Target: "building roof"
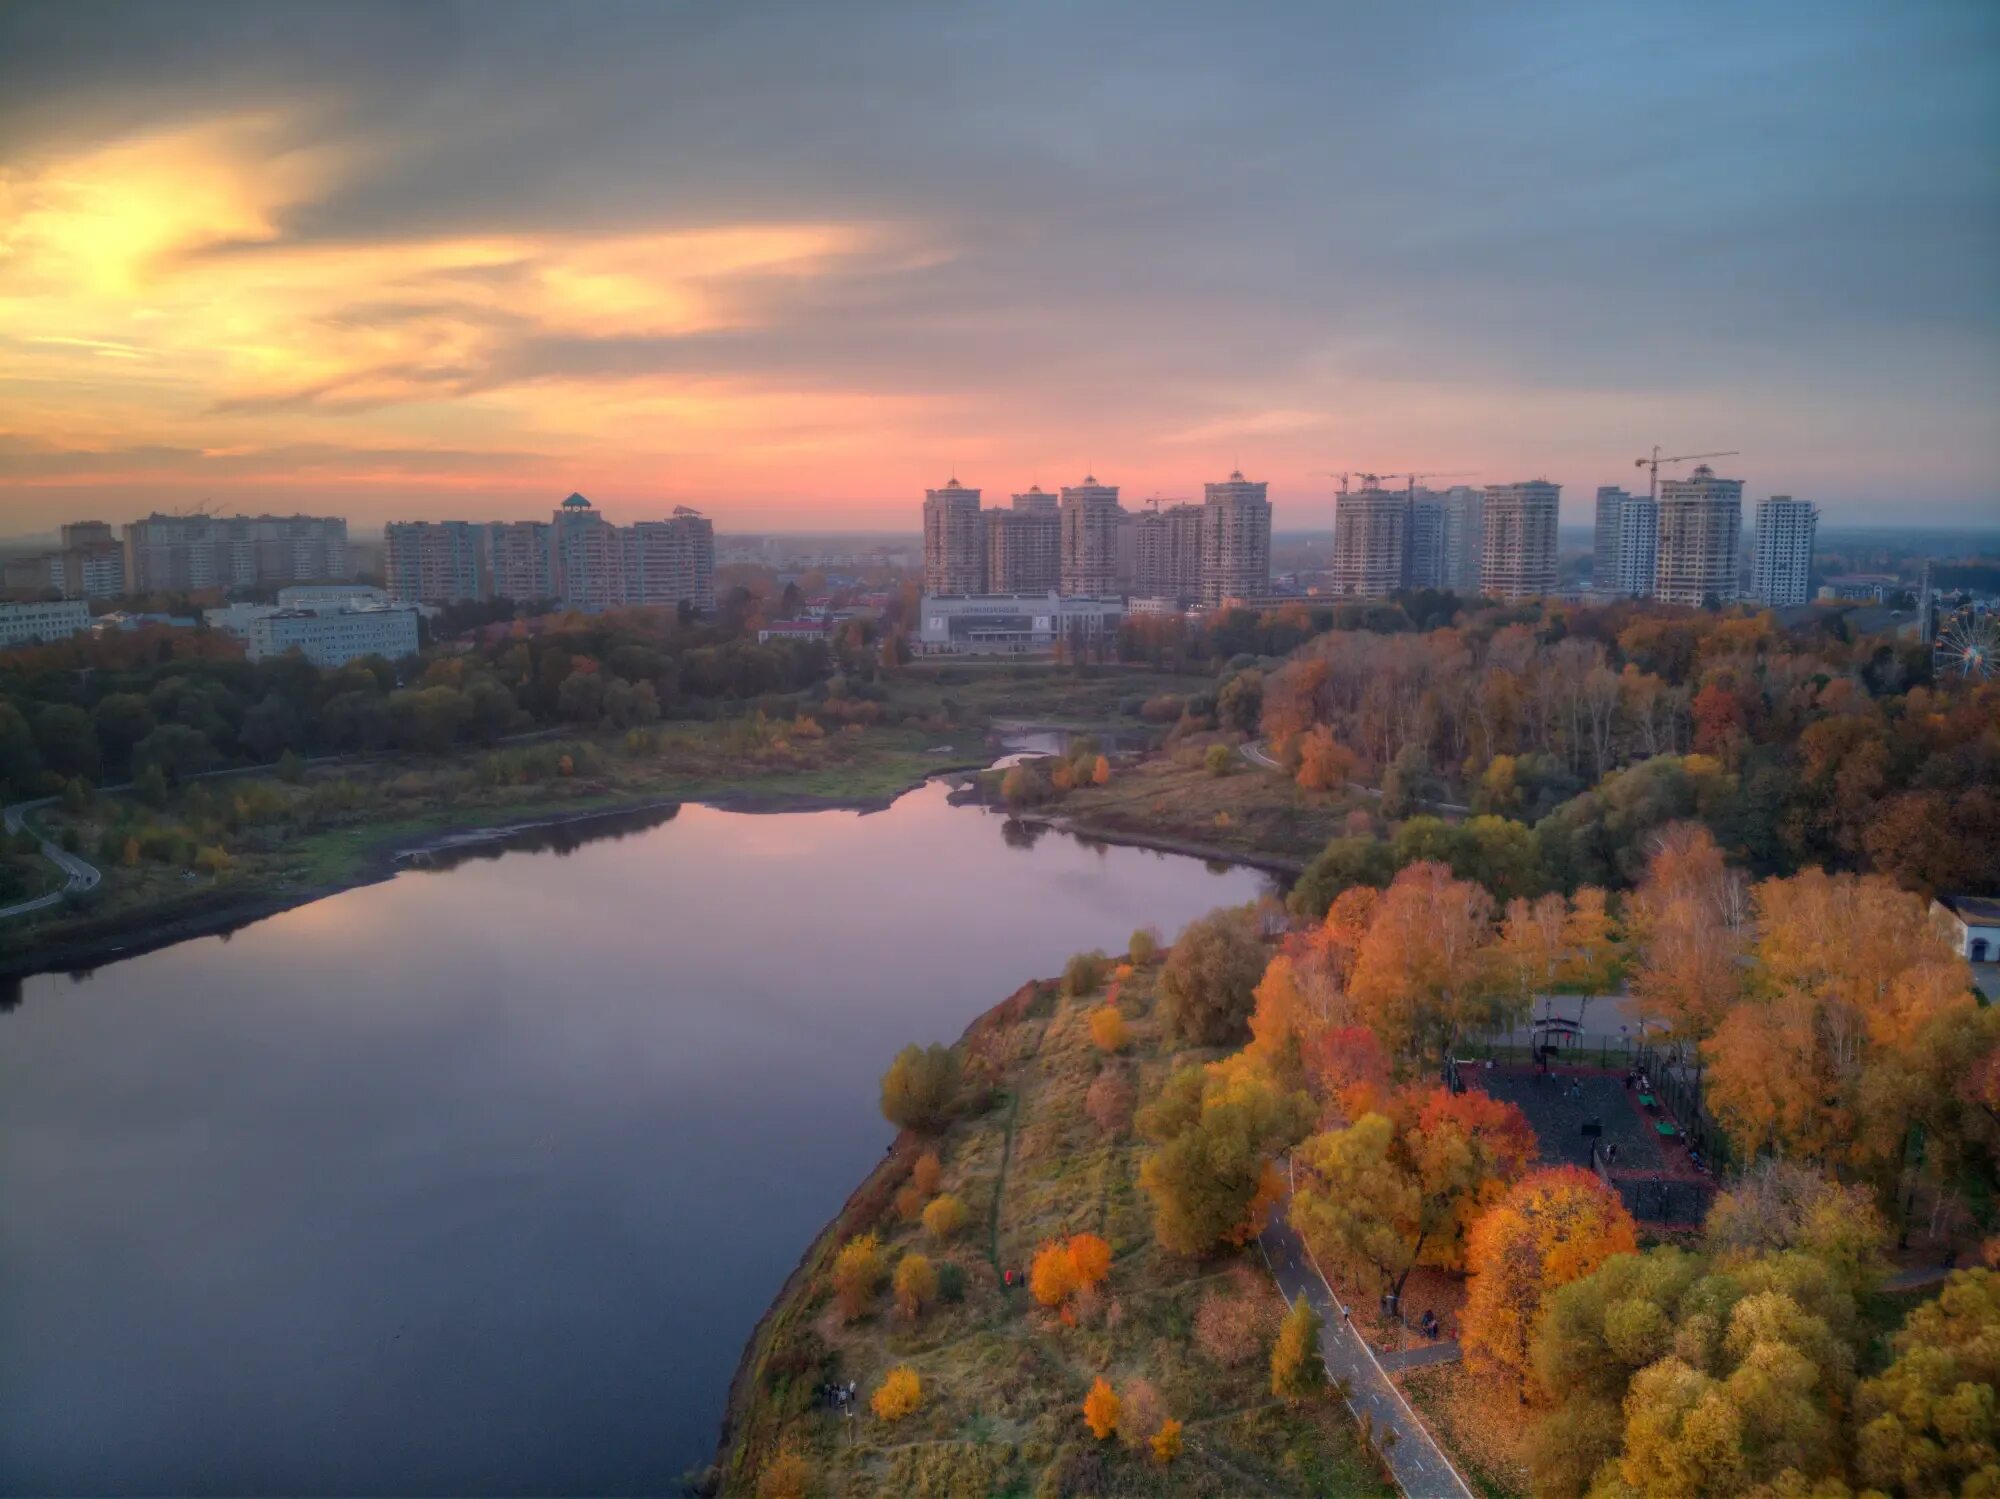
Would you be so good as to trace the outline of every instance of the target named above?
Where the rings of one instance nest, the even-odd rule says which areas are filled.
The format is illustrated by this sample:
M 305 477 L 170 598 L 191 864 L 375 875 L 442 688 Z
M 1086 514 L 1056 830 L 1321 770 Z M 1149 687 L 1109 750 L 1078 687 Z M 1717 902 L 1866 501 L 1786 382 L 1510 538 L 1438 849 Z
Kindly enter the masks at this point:
M 1966 924 L 1987 925 L 2000 925 L 2000 897 L 1987 897 L 1963 895 L 1939 895 L 1936 902 L 1949 910 Z
M 578 509 L 587 510 L 592 508 L 588 499 L 577 492 L 573 492 L 561 502 L 561 508 L 568 510 L 574 510 Z

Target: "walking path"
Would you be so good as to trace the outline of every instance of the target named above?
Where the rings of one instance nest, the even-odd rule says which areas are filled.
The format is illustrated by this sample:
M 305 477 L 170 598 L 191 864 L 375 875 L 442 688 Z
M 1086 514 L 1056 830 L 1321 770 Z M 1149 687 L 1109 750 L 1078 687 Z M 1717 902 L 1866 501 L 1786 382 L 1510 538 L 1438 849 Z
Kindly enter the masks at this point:
M 1251 740 L 1238 745 L 1239 753 L 1251 763 L 1261 768 L 1282 773 L 1285 768 L 1269 755 L 1261 741 Z M 1418 798 L 1416 803 L 1423 811 L 1442 811 L 1468 815 L 1471 810 L 1468 806 L 1441 801 Z M 1380 789 L 1349 782 L 1347 788 L 1366 796 L 1380 800 L 1382 793 Z
M 101 873 L 95 866 L 37 833 L 42 853 L 59 867 L 66 877 L 65 886 L 40 897 L 0 907 L 0 920 L 56 905 L 72 892 L 84 892 L 95 888 L 101 880 Z M 58 799 L 52 796 L 9 804 L 4 810 L 4 822 L 7 833 L 16 834 L 24 828 L 26 812 L 54 803 Z
M 1458 1362 L 1462 1356 L 1460 1345 L 1455 1341 L 1442 1341 L 1378 1355 L 1377 1361 L 1384 1371 L 1392 1373 L 1408 1369 Z
M 1472 1493 L 1350 1322 L 1307 1248 L 1284 1216 L 1276 1215 L 1258 1241 L 1282 1293 L 1289 1303 L 1304 1294 L 1323 1320 L 1319 1343 L 1327 1369 L 1346 1394 L 1347 1402 L 1357 1418 L 1366 1415 L 1380 1450 L 1402 1492 L 1414 1499 L 1472 1499 Z

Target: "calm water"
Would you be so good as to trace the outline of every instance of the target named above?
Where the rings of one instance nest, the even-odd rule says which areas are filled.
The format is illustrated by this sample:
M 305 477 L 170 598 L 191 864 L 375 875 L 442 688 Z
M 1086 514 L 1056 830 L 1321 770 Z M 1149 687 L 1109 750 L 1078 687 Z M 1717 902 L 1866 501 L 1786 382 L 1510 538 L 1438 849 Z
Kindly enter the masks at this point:
M 659 1492 L 711 1452 L 729 1376 L 750 1329 L 801 1252 L 891 1138 L 875 1107 L 878 1073 L 903 1042 L 953 1039 L 974 1015 L 1071 953 L 1256 896 L 1263 877 L 1186 859 L 1044 835 L 1029 845 L 997 815 L 950 805 L 936 783 L 879 812 L 754 816 L 690 806 L 655 827 L 562 850 L 517 850 L 335 896 L 220 938 L 198 939 L 77 978 L 33 978 L 0 1022 L 0 1488 L 12 1493 Z

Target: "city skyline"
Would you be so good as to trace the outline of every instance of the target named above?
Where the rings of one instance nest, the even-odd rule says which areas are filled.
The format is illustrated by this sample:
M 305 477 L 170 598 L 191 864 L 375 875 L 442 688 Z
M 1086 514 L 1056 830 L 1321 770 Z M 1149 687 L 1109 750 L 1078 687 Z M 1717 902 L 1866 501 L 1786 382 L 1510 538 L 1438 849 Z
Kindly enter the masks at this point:
M 2000 18 L 1976 5 L 1549 11 L 1440 6 L 1422 19 L 1271 5 L 1224 19 L 1200 9 L 679 10 L 599 7 L 559 26 L 530 6 L 344 8 L 339 14 L 85 5 L 8 7 L 0 46 L 0 535 L 194 505 L 348 515 L 357 529 L 462 512 L 527 519 L 573 488 L 619 509 L 713 508 L 740 530 L 906 530 L 907 498 L 954 469 L 995 489 L 1100 473 L 1128 498 L 1195 499 L 1197 476 L 1242 469 L 1268 479 L 1279 531 L 1330 527 L 1335 470 L 1396 465 L 1561 484 L 1577 527 L 1599 485 L 1631 483 L 1639 452 L 1741 449 L 1748 496 L 1809 496 L 1829 525 L 1864 523 L 1892 500 L 1945 527 L 1989 518 L 2000 443 L 1989 414 L 2000 379 L 2000 233 L 1987 164 Z

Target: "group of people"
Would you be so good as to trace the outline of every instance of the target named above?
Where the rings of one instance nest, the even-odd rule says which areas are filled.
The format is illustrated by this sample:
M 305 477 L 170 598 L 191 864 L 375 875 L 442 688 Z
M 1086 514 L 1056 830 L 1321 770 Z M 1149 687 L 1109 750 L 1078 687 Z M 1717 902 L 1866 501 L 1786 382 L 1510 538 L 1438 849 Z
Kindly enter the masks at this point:
M 853 1381 L 824 1383 L 817 1388 L 816 1397 L 818 1403 L 829 1407 L 837 1412 L 844 1411 L 853 1406 L 857 1398 L 857 1383 Z

